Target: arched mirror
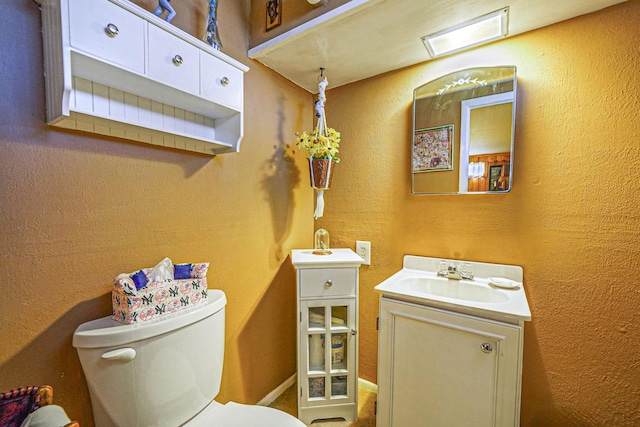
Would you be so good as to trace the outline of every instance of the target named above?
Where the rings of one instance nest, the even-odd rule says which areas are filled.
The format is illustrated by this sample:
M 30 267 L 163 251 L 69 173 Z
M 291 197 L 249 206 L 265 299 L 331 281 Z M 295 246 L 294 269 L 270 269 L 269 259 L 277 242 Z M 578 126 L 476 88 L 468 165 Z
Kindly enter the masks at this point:
M 516 103 L 516 70 L 513 66 L 466 69 L 441 77 L 415 89 L 413 107 L 413 135 L 411 147 L 411 159 L 412 193 L 417 194 L 496 194 L 508 192 L 512 187 L 513 146 Z

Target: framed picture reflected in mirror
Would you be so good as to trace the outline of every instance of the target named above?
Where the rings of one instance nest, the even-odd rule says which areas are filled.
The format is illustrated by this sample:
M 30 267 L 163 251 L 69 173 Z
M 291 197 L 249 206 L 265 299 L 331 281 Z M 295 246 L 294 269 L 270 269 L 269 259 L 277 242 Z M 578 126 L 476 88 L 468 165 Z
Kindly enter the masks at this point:
M 502 165 L 494 165 L 490 167 L 489 180 L 489 191 L 498 191 L 503 190 L 502 185 L 501 179 L 502 173 Z
M 453 170 L 453 141 L 454 125 L 447 125 L 437 127 L 415 130 L 413 139 L 412 162 L 412 168 L 414 173 L 447 170 Z

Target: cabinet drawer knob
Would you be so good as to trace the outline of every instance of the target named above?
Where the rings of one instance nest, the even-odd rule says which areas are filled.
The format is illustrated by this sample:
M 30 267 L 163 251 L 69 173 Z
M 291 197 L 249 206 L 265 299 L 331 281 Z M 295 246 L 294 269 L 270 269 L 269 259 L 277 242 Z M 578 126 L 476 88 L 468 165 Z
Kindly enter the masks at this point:
M 221 80 L 221 85 L 224 87 L 226 87 L 230 82 L 229 78 L 225 77 L 224 76 Z
M 492 352 L 493 348 L 492 347 L 489 343 L 483 343 L 481 346 L 481 348 L 483 352 L 488 354 Z
M 329 280 L 326 280 L 325 285 L 323 285 L 327 288 L 330 288 L 333 284 L 332 280 L 331 279 L 327 279 Z
M 174 65 L 179 66 L 183 63 L 183 58 L 179 55 L 175 55 L 173 59 L 172 60 L 174 64 Z
M 105 27 L 105 32 L 108 36 L 113 38 L 114 37 L 118 35 L 119 31 L 118 27 L 114 24 L 110 23 Z

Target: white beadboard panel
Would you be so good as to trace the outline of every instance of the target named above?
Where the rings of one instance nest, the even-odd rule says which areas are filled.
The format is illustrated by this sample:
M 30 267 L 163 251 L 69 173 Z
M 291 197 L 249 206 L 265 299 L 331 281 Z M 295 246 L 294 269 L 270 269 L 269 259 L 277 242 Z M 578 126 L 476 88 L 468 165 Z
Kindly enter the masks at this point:
M 140 97 L 133 95 L 137 98 L 137 102 L 138 122 L 141 126 L 150 127 L 152 123 L 151 102 L 149 99 Z
M 79 77 L 74 77 L 73 82 L 73 89 L 71 99 L 73 100 L 71 104 L 70 108 L 77 111 L 89 112 L 93 112 L 93 95 L 92 82 Z
M 109 135 L 113 134 L 111 133 L 112 129 L 111 128 L 112 122 L 109 120 L 98 116 L 94 116 L 94 132 L 100 134 L 105 135 Z
M 184 150 L 186 146 L 185 141 L 185 137 L 177 135 L 175 135 L 174 142 L 174 146 L 175 148 Z
M 185 132 L 186 128 L 185 119 L 185 112 L 184 110 L 179 108 L 175 108 L 174 111 L 174 129 L 177 135 L 183 135 L 187 132 Z
M 126 129 L 123 127 L 125 126 L 120 126 L 119 122 L 112 121 L 108 121 L 109 131 L 108 135 L 115 137 L 126 139 L 127 135 Z
M 185 149 L 192 151 L 196 151 L 196 145 L 194 140 L 188 140 L 190 141 L 186 141 Z
M 169 105 L 163 104 L 163 124 L 162 128 L 166 131 L 171 133 L 175 132 L 175 108 Z
M 94 131 L 93 117 L 89 116 L 82 120 L 75 120 L 74 122 L 76 126 L 76 129 L 84 132 L 88 132 L 93 133 Z
M 98 116 L 103 117 L 110 117 L 109 112 L 109 87 L 98 83 L 93 82 L 92 88 L 93 86 L 93 113 Z
M 230 143 L 222 142 L 230 148 L 234 143 L 233 138 L 237 138 L 237 133 L 225 136 L 225 128 L 238 125 L 241 113 L 230 119 L 216 119 L 159 102 L 79 77 L 73 77 L 73 89 L 70 102 L 72 113 L 71 117 L 59 121 L 56 125 L 65 128 L 121 138 L 167 147 L 209 154 L 228 151 L 215 137 L 220 134 L 229 139 Z
M 95 134 L 121 138 L 128 140 L 166 147 L 206 154 L 207 155 L 218 155 L 219 145 L 210 143 L 199 139 L 194 139 L 187 136 L 173 135 L 160 131 L 123 123 L 113 121 L 108 118 L 102 118 L 90 115 L 72 111 L 69 117 L 60 120 L 56 123 L 56 127 L 65 129 L 76 130 Z
M 226 127 L 239 125 L 240 114 L 230 119 L 215 119 L 133 94 L 79 77 L 74 77 L 71 104 L 72 110 L 88 115 L 81 120 L 66 119 L 56 124 L 61 127 L 112 136 L 162 146 L 210 154 L 214 154 L 210 141 L 217 143 L 216 135 L 224 134 Z M 237 134 L 233 133 L 226 138 L 232 140 Z M 205 140 L 200 143 L 196 139 Z M 143 128 L 150 128 L 146 132 Z M 93 120 L 90 116 L 96 116 Z
M 125 120 L 125 96 L 123 91 L 118 89 L 113 88 L 109 88 L 109 117 L 113 118 L 114 120 L 123 121 Z
M 155 101 L 151 101 L 151 127 L 157 129 L 162 129 L 164 124 L 163 113 L 163 104 L 159 102 Z
M 142 142 L 150 144 L 152 143 L 152 140 L 150 132 L 148 129 L 143 129 L 143 131 L 140 131 L 138 135 L 138 139 L 134 139 L 140 142 Z
M 142 99 L 135 95 L 130 93 L 124 92 L 124 121 L 135 123 L 141 123 L 140 114 L 141 109 L 138 101 Z
M 185 111 L 185 129 L 184 131 L 185 135 L 196 135 L 195 113 L 189 111 Z
M 162 132 L 156 130 L 152 130 L 151 133 L 151 143 L 155 145 L 158 145 L 165 146 L 164 135 Z
M 128 126 L 124 131 L 124 139 L 127 139 L 135 141 L 145 142 L 147 141 L 142 141 L 142 137 L 138 129 L 130 129 Z
M 208 117 L 204 117 L 204 138 L 209 139 L 215 140 L 216 136 L 216 132 L 215 128 L 216 124 L 216 120 L 213 119 Z
M 204 126 L 205 126 L 204 121 L 204 117 L 201 115 L 196 114 L 195 120 L 196 118 L 195 124 L 196 128 L 194 134 L 199 138 L 203 138 L 205 137 L 205 133 Z

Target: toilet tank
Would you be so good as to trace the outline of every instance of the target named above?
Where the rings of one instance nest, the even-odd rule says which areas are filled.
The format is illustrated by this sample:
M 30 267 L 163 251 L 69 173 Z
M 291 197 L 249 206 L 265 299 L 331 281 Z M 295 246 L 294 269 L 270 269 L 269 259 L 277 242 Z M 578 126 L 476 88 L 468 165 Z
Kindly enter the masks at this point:
M 208 303 L 199 305 L 190 311 L 177 313 L 171 317 L 148 322 L 126 325 L 106 317 L 82 324 L 76 330 L 73 336 L 73 345 L 77 350 L 90 392 L 96 427 L 127 426 L 179 426 L 197 414 L 217 396 L 220 388 L 224 350 L 224 332 L 226 296 L 222 290 L 208 290 Z

